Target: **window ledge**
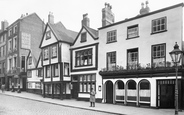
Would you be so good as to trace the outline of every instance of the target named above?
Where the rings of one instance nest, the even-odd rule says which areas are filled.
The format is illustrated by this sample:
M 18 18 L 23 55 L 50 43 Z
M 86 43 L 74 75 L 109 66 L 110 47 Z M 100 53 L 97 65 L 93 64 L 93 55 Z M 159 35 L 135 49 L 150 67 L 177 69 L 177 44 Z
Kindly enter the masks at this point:
M 154 32 L 154 34 L 152 31 L 151 35 L 160 33 L 165 32 L 167 32 L 167 30 L 163 30 L 165 31 Z
M 45 61 L 49 59 L 47 58 L 45 59 L 43 60 Z
M 86 40 L 82 41 L 80 41 L 81 43 L 86 42 Z
M 76 66 L 74 67 L 86 67 L 94 65 L 92 64 L 88 65 L 84 65 Z
M 53 56 L 52 59 L 57 58 L 57 56 Z
M 116 40 L 117 41 L 112 41 L 105 43 L 108 44 L 113 43 L 118 41 Z
M 136 36 L 134 37 L 126 38 L 126 40 L 137 38 L 141 37 L 140 36 Z
M 70 75 L 64 75 L 64 77 L 70 77 Z

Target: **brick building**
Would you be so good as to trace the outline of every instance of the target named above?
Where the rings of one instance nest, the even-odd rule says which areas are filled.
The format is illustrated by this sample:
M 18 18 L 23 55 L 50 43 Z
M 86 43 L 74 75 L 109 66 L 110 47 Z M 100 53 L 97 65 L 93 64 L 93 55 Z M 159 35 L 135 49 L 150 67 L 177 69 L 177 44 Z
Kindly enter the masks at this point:
M 15 88 L 18 88 L 18 85 L 20 85 L 21 90 L 26 90 L 27 75 L 26 71 L 27 69 L 26 64 L 27 66 L 26 62 L 28 54 L 30 51 L 34 51 L 34 56 L 38 59 L 40 53 L 39 44 L 40 43 L 43 31 L 44 25 L 43 21 L 40 18 L 36 13 L 31 13 L 33 14 L 29 14 L 23 15 L 9 26 L 8 25 L 7 32 L 8 30 L 7 43 L 7 73 L 6 82 L 7 88 L 9 91 L 12 87 L 13 84 Z

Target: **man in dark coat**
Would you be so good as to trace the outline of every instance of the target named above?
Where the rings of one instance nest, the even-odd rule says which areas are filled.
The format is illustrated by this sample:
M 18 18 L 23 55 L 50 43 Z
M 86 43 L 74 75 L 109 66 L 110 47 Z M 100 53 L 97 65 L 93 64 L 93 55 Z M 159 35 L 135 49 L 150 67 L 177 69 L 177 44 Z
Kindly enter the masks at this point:
M 91 107 L 95 107 L 95 94 L 96 94 L 93 88 L 91 88 L 90 97 L 90 99 Z

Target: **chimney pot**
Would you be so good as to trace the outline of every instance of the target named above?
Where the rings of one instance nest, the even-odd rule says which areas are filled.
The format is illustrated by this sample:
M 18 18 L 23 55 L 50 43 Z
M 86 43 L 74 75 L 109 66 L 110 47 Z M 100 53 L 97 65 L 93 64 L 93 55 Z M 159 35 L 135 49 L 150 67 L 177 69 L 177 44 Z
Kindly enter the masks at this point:
M 48 18 L 48 22 L 52 24 L 54 24 L 54 16 L 52 12 L 49 12 Z
M 83 15 L 83 20 L 81 22 L 83 27 L 83 25 L 84 25 L 88 27 L 90 26 L 89 21 L 90 21 L 88 17 L 88 13 L 84 14 Z

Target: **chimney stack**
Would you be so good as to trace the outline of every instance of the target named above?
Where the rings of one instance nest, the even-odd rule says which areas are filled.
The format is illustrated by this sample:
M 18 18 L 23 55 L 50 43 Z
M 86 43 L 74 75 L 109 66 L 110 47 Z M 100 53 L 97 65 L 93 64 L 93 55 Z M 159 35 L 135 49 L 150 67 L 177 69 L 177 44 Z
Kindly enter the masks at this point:
M 105 8 L 102 9 L 102 27 L 106 26 L 110 24 L 114 23 L 114 15 L 112 11 L 111 12 L 112 7 L 109 3 L 105 3 Z
M 1 29 L 2 31 L 6 30 L 6 29 L 8 26 L 9 25 L 7 21 L 5 20 L 3 21 L 1 21 Z
M 142 8 L 141 7 L 140 11 L 141 16 L 142 14 L 146 14 L 149 13 L 150 9 L 148 6 L 148 1 L 146 1 L 145 5 L 146 3 L 146 7 L 144 9 L 144 3 L 141 4 Z
M 84 14 L 83 15 L 83 20 L 81 21 L 82 25 L 83 27 L 83 25 L 89 27 L 90 27 L 89 18 L 88 17 L 88 13 Z
M 52 12 L 49 12 L 48 18 L 48 22 L 52 24 L 54 24 L 54 16 Z

